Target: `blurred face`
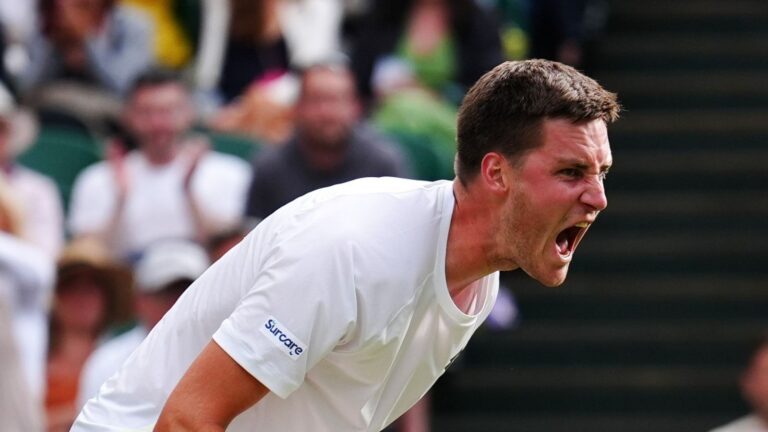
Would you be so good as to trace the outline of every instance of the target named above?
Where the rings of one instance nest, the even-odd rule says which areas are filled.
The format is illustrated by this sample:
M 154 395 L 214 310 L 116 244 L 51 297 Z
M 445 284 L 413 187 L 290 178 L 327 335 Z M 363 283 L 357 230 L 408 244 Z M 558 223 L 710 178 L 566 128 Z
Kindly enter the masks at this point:
M 73 330 L 94 332 L 99 330 L 106 317 L 107 300 L 102 283 L 94 272 L 86 270 L 80 270 L 77 274 L 69 276 L 58 285 L 56 292 L 55 306 L 53 312 L 61 326 Z
M 768 414 L 768 348 L 762 348 L 754 357 L 750 366 L 742 378 L 741 386 L 744 396 L 758 413 L 764 416 Z
M 340 147 L 346 139 L 352 128 L 358 120 L 360 115 L 360 108 L 352 75 L 345 71 L 318 68 L 307 72 L 303 79 L 302 93 L 296 108 L 296 124 L 302 138 L 309 146 L 332 149 Z
M 146 86 L 137 90 L 132 96 L 127 109 L 126 118 L 127 123 L 142 149 L 148 153 L 169 151 L 174 148 L 191 126 L 194 118 L 193 113 L 186 89 L 182 85 L 175 83 L 167 83 L 158 85 Z
M 511 182 L 510 190 L 500 218 L 501 226 L 497 229 L 499 252 L 495 259 L 505 269 L 521 268 L 532 277 L 547 286 L 557 286 L 564 281 L 575 249 L 597 216 L 607 205 L 603 182 L 612 160 L 605 123 L 601 119 L 576 125 L 567 120 L 559 119 L 548 119 L 543 122 L 541 137 L 543 144 L 527 153 L 518 164 L 506 164 Z

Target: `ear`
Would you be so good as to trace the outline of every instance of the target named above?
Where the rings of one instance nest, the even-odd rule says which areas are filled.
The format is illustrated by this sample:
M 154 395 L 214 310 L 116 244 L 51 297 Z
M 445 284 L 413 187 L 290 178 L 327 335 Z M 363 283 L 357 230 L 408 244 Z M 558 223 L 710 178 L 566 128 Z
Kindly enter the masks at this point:
M 481 180 L 485 187 L 494 192 L 499 193 L 506 193 L 510 184 L 510 179 L 508 174 L 509 168 L 505 157 L 496 152 L 488 152 L 483 158 L 481 162 L 480 173 Z

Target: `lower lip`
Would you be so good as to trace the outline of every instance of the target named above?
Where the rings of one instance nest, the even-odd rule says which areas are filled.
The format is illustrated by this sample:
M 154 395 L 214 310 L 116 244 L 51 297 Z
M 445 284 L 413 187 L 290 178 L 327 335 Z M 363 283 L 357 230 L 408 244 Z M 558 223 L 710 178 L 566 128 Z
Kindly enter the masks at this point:
M 573 255 L 573 251 L 570 251 L 565 254 L 560 253 L 559 247 L 558 246 L 556 242 L 554 244 L 554 250 L 556 255 L 559 259 L 561 261 L 565 263 L 567 263 L 571 261 Z

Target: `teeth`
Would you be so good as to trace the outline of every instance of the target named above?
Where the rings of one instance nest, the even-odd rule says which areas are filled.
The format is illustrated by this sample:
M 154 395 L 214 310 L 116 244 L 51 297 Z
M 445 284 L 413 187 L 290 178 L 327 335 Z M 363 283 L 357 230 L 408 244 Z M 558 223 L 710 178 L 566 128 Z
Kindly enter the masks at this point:
M 577 223 L 575 226 L 579 228 L 585 228 L 589 226 L 589 223 L 587 222 L 579 222 L 581 223 Z

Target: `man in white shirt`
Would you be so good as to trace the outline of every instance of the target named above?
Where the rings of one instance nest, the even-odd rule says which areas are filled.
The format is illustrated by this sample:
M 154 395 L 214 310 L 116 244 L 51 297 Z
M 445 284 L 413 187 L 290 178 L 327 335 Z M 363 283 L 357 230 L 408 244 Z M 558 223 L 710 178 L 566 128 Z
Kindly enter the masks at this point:
M 76 235 L 102 234 L 120 256 L 131 258 L 137 256 L 152 243 L 160 239 L 183 238 L 204 242 L 211 233 L 240 222 L 243 213 L 250 172 L 249 164 L 235 157 L 209 151 L 206 141 L 189 137 L 194 115 L 188 91 L 175 75 L 160 71 L 150 71 L 138 79 L 128 97 L 125 115 L 127 125 L 138 145 L 138 149 L 125 154 L 114 145 L 107 149 L 107 161 L 90 166 L 79 175 L 74 184 L 69 221 L 71 232 Z
M 193 284 L 122 367 L 85 406 L 72 430 L 76 432 L 116 430 L 165 431 L 380 431 L 420 399 L 463 348 L 490 311 L 498 289 L 498 270 L 521 269 L 548 287 L 563 283 L 576 246 L 607 202 L 602 181 L 612 161 L 606 126 L 618 117 L 616 97 L 570 67 L 542 60 L 504 63 L 485 75 L 467 94 L 458 120 L 457 180 L 431 183 L 392 178 L 362 179 L 312 192 L 277 210 Z
M 187 287 L 206 270 L 210 263 L 205 249 L 193 242 L 181 240 L 168 240 L 153 244 L 143 255 L 135 267 L 136 305 L 135 309 L 139 322 L 133 329 L 104 343 L 90 355 L 82 370 L 80 384 L 78 388 L 78 407 L 82 408 L 86 401 L 97 394 L 100 386 L 110 377 L 140 344 L 149 332 L 172 306 Z
M 55 259 L 61 250 L 64 239 L 63 212 L 61 200 L 57 186 L 51 178 L 18 164 L 17 157 L 26 151 L 33 144 L 38 132 L 38 123 L 32 114 L 25 109 L 18 107 L 10 94 L 0 91 L 0 172 L 18 203 L 23 221 L 21 236 L 48 254 L 49 259 Z

